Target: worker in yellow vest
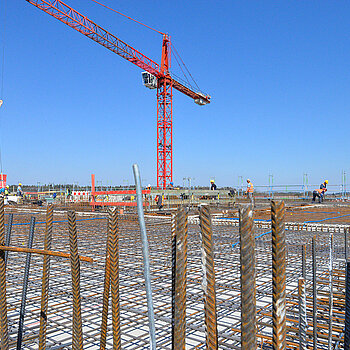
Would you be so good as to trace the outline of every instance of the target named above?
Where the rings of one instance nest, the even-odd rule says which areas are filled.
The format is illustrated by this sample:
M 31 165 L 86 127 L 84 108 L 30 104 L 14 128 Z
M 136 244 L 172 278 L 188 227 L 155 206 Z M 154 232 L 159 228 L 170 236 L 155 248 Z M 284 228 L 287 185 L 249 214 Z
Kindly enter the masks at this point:
M 9 194 L 9 186 L 7 185 L 4 192 L 5 197 L 7 198 Z
M 254 187 L 253 184 L 250 179 L 247 179 L 247 189 L 245 193 L 246 193 L 248 199 L 250 200 L 251 204 L 255 204 L 253 203 L 254 201 L 253 195 L 254 191 Z

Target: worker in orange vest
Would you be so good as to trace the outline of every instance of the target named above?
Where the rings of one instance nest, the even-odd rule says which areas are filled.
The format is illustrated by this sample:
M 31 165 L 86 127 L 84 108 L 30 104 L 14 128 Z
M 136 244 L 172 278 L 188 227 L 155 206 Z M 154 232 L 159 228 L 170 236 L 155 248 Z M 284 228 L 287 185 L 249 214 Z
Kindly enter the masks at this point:
M 323 203 L 322 202 L 324 198 L 324 195 L 327 190 L 326 188 L 321 188 L 323 189 L 317 189 L 313 191 L 313 197 L 312 202 L 315 202 L 316 197 L 319 198 L 319 203 Z
M 157 206 L 160 211 L 163 207 L 164 200 L 164 196 L 162 195 L 156 195 L 155 200 Z
M 247 179 L 247 189 L 245 193 L 246 193 L 247 197 L 253 205 L 254 198 L 253 200 L 254 187 L 250 179 Z

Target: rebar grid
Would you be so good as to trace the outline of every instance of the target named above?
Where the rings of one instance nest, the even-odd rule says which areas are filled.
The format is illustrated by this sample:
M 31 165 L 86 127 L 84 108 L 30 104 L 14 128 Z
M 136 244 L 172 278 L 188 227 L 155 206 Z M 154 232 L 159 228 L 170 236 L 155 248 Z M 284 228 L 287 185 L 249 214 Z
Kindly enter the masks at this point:
M 120 266 L 120 305 L 121 345 L 123 349 L 149 349 L 149 340 L 147 322 L 146 295 L 144 288 L 141 247 L 137 217 L 133 215 L 122 215 L 119 222 Z M 105 214 L 77 214 L 77 233 L 80 254 L 94 258 L 94 264 L 82 262 L 80 272 L 81 306 L 84 340 L 84 349 L 98 349 L 100 340 L 107 233 L 107 219 Z M 212 225 L 214 243 L 213 248 L 215 265 L 218 344 L 219 349 L 240 349 L 240 260 L 239 245 L 232 250 L 232 243 L 239 241 L 238 227 Z M 166 216 L 146 217 L 149 238 L 153 295 L 154 299 L 157 337 L 157 349 L 171 349 L 171 218 Z M 295 349 L 299 346 L 298 324 L 299 320 L 298 301 L 298 280 L 302 272 L 301 246 L 305 243 L 306 304 L 308 327 L 306 337 L 307 346 L 312 348 L 312 266 L 311 243 L 314 232 L 289 230 L 286 233 L 287 254 L 286 277 L 286 309 L 287 321 L 286 348 Z M 50 281 L 47 320 L 47 349 L 72 349 L 72 303 L 69 260 L 52 256 L 50 267 Z M 204 309 L 201 286 L 202 277 L 200 229 L 198 225 L 188 224 L 186 349 L 205 349 Z M 272 276 L 271 233 L 256 239 L 257 347 L 262 348 L 272 348 Z M 317 348 L 328 349 L 329 247 L 329 232 L 317 232 L 317 296 L 318 300 L 317 321 Z M 345 291 L 344 233 L 334 233 L 333 288 L 333 346 L 343 347 Z M 39 325 L 43 256 L 33 255 L 28 290 L 28 296 L 23 338 L 23 349 L 37 349 Z M 10 346 L 14 346 L 16 339 L 25 254 L 9 252 L 7 279 L 8 311 L 10 338 Z M 65 217 L 62 213 L 54 213 L 52 249 L 69 253 L 69 239 L 67 225 Z M 15 213 L 11 245 L 20 247 L 26 244 L 29 225 L 17 225 L 29 222 L 30 212 L 26 214 Z M 37 224 L 34 248 L 44 248 L 45 225 Z M 106 348 L 113 348 L 112 319 L 110 316 L 107 323 L 108 335 L 106 339 Z M 268 232 L 270 228 L 255 228 L 255 236 Z M 45 222 L 45 215 L 36 213 L 37 222 Z
M 40 322 L 39 337 L 39 350 L 44 350 L 46 346 L 46 335 L 47 323 L 48 301 L 49 275 L 50 275 L 50 256 L 44 256 L 43 261 L 42 283 L 41 300 Z M 49 204 L 47 208 L 46 219 L 46 226 L 44 242 L 44 249 L 51 250 L 52 238 L 53 214 L 53 206 Z

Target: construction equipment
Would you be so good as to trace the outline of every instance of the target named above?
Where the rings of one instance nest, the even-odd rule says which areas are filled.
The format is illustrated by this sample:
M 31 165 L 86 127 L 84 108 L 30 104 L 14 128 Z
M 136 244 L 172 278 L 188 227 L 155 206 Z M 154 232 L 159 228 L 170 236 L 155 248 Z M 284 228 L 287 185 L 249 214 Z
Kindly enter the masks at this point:
M 60 0 L 25 0 L 28 2 L 64 23 L 144 70 L 142 73 L 143 84 L 150 89 L 157 89 L 157 187 L 165 189 L 170 182 L 173 182 L 173 168 L 172 119 L 173 113 L 172 108 L 173 88 L 188 96 L 193 99 L 196 104 L 203 105 L 210 103 L 211 96 L 195 89 L 188 83 L 181 82 L 170 72 L 171 56 L 171 43 L 169 34 L 163 34 L 161 61 L 160 65 L 107 31 Z

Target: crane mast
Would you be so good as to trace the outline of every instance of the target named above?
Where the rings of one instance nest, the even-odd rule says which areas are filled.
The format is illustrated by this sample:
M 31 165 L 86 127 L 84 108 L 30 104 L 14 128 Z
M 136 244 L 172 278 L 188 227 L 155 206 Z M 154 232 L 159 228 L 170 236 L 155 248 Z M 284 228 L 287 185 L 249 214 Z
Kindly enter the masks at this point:
M 173 180 L 173 139 L 172 126 L 173 112 L 172 108 L 173 88 L 190 97 L 199 105 L 204 105 L 210 103 L 210 96 L 194 89 L 193 87 L 188 84 L 179 81 L 173 77 L 170 71 L 171 63 L 171 44 L 169 35 L 163 34 L 161 64 L 157 63 L 98 25 L 60 0 L 24 0 L 45 12 L 127 60 L 142 69 L 149 74 L 148 79 L 152 80 L 153 84 L 145 84 L 146 86 L 157 89 L 157 188 L 165 189 Z
M 173 160 L 172 123 L 172 101 L 173 97 L 172 90 L 172 80 L 169 72 L 171 62 L 170 58 L 171 56 L 171 45 L 169 36 L 165 34 L 163 37 L 161 64 L 161 69 L 162 77 L 158 79 L 157 90 L 157 188 L 166 188 L 169 183 L 173 182 L 173 174 L 172 170 Z

